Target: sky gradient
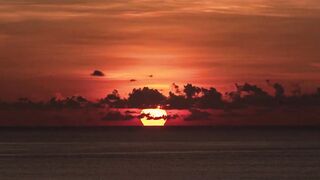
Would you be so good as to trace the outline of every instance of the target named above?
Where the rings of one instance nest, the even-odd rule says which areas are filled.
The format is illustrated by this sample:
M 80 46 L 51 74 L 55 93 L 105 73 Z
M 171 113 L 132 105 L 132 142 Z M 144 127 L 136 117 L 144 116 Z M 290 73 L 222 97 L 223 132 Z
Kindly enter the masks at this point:
M 54 1 L 44 0 L 0 0 L 0 99 L 15 99 L 19 97 L 28 97 L 38 99 L 58 96 L 82 95 L 93 99 L 103 96 L 114 89 L 118 89 L 121 94 L 126 95 L 132 88 L 147 86 L 160 89 L 167 93 L 172 82 L 179 84 L 192 83 L 202 86 L 213 86 L 222 91 L 226 91 L 233 87 L 233 83 L 247 81 L 261 84 L 267 79 L 282 82 L 288 86 L 298 83 L 309 89 L 317 87 L 320 83 L 320 0 L 289 0 L 285 1 L 255 0 L 219 0 L 215 1 L 203 0 L 196 1 L 186 0 L 110 0 L 106 1 L 98 0 L 58 0 Z M 94 77 L 89 75 L 96 69 L 104 72 L 105 77 Z M 135 82 L 129 81 L 136 78 Z M 152 78 L 147 76 L 153 74 Z

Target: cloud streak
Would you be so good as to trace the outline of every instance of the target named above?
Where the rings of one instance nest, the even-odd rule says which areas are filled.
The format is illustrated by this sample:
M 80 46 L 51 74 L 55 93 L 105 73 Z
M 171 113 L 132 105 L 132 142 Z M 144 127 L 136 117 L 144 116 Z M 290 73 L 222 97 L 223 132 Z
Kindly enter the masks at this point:
M 251 0 L 242 1 L 238 0 L 224 1 L 210 1 L 206 0 L 196 1 L 184 1 L 182 2 L 170 0 L 160 1 L 153 1 L 149 0 L 141 1 L 130 0 L 124 1 L 110 1 L 106 2 L 100 1 L 57 1 L 53 2 L 42 0 L 40 1 L 28 1 L 28 4 L 24 1 L 0 1 L 2 12 L 0 16 L 15 19 L 39 18 L 56 19 L 89 16 L 116 16 L 126 18 L 134 18 L 157 17 L 184 13 L 182 14 L 195 13 L 218 13 L 229 14 L 252 15 L 275 16 L 285 17 L 300 16 L 315 16 L 319 15 L 319 3 L 315 0 L 308 0 L 300 1 L 294 0 L 273 2 L 264 0 L 255 1 Z

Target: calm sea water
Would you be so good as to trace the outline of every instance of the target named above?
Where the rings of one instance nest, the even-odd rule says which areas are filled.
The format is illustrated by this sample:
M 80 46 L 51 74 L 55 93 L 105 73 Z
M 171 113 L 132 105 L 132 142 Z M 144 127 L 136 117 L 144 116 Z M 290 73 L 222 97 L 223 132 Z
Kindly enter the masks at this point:
M 111 128 L 67 128 L 25 129 L 21 128 L 1 129 L 0 136 L 0 179 L 129 179 L 232 179 L 320 179 L 320 131 L 316 128 L 202 128 L 198 127 L 188 128 Z

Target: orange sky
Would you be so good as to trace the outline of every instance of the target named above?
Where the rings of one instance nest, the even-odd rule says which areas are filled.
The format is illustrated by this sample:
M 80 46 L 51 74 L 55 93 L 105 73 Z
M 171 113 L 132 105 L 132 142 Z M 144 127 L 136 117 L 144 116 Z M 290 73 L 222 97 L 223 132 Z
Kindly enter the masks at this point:
M 58 94 L 65 96 L 74 95 L 82 95 L 92 98 L 98 98 L 116 88 L 125 96 L 131 88 L 147 86 L 162 89 L 167 92 L 173 82 L 181 85 L 188 82 L 203 86 L 212 85 L 223 91 L 232 88 L 234 82 L 263 82 L 268 79 L 289 83 L 301 83 L 312 88 L 320 84 L 320 2 L 316 0 L 292 0 L 282 1 L 260 0 L 201 0 L 197 1 L 187 0 L 77 0 L 27 0 L 0 0 L 0 99 L 14 99 L 18 97 L 45 98 Z M 103 70 L 105 77 L 91 77 L 90 73 L 96 69 Z M 130 83 L 129 79 L 137 79 L 137 82 Z M 149 78 L 148 74 L 153 74 L 154 78 Z

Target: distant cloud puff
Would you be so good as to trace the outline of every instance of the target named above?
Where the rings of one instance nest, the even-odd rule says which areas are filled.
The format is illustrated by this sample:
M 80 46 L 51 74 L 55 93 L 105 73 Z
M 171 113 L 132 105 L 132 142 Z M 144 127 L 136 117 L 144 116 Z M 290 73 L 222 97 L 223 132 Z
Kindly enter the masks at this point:
M 138 80 L 134 79 L 130 79 L 130 82 L 136 82 Z
M 101 71 L 99 70 L 94 70 L 92 74 L 90 75 L 92 76 L 96 76 L 101 77 L 106 75 Z

